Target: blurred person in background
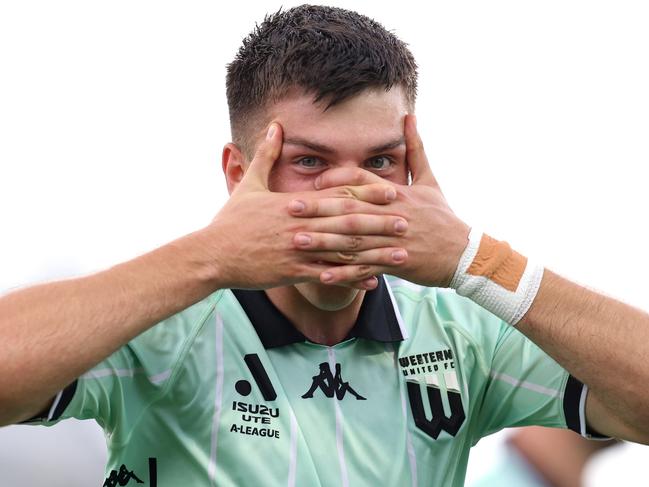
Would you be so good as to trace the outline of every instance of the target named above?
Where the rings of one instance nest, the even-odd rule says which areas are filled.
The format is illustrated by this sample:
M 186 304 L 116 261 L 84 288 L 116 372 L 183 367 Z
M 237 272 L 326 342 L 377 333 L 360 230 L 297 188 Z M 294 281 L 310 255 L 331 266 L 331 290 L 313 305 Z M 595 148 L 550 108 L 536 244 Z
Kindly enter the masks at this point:
M 531 426 L 511 431 L 500 454 L 487 473 L 483 474 L 477 481 L 470 483 L 468 487 L 578 487 L 592 485 L 584 481 L 584 473 L 590 461 L 602 450 L 619 444 L 616 440 L 600 441 L 589 440 L 564 430 Z

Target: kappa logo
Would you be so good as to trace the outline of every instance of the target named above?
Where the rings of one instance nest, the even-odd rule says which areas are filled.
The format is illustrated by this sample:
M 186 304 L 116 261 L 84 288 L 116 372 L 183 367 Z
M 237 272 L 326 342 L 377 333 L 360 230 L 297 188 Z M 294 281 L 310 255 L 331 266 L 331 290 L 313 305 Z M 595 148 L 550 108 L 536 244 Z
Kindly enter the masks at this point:
M 319 365 L 319 374 L 312 377 L 313 382 L 310 388 L 305 394 L 300 397 L 305 398 L 313 398 L 314 392 L 318 389 L 322 390 L 326 397 L 332 398 L 335 395 L 338 400 L 342 400 L 347 392 L 354 396 L 358 400 L 366 400 L 366 398 L 357 393 L 347 382 L 343 381 L 341 371 L 341 364 L 335 363 L 335 375 L 332 374 L 330 366 L 326 361 Z
M 134 471 L 128 469 L 125 464 L 121 464 L 119 471 L 113 469 L 105 480 L 102 487 L 107 487 L 128 486 L 132 479 L 135 483 L 142 484 L 146 483 L 136 475 Z M 149 458 L 148 462 L 149 464 L 149 487 L 157 487 L 157 463 L 156 458 Z

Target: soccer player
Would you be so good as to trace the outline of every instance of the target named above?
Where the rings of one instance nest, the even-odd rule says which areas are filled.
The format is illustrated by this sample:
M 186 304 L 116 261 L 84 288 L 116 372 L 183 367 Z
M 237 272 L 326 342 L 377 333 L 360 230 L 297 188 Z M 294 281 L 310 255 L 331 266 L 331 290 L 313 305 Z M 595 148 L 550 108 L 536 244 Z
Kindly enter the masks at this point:
M 106 431 L 109 453 L 105 485 L 140 483 L 151 486 L 214 485 L 462 485 L 470 447 L 483 436 L 508 426 L 537 425 L 569 428 L 585 436 L 609 436 L 649 442 L 646 386 L 649 370 L 643 366 L 649 319 L 644 313 L 570 283 L 460 220 L 449 208 L 431 172 L 415 124 L 416 64 L 406 45 L 373 20 L 338 8 L 303 6 L 269 16 L 247 39 L 228 70 L 227 86 L 233 141 L 223 148 L 223 167 L 231 197 L 209 226 L 136 259 L 91 276 L 19 290 L 0 299 L 0 425 L 20 422 L 49 425 L 66 418 L 95 419 Z

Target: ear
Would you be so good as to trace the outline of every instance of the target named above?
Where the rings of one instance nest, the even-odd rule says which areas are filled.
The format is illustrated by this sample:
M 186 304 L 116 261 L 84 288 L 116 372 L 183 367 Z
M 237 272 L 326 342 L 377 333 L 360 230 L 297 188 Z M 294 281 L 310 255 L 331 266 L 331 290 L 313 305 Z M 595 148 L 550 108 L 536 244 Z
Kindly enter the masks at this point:
M 229 143 L 224 146 L 222 154 L 222 168 L 225 176 L 229 194 L 232 194 L 239 183 L 242 179 L 245 172 L 246 162 L 244 155 L 238 146 L 233 143 Z

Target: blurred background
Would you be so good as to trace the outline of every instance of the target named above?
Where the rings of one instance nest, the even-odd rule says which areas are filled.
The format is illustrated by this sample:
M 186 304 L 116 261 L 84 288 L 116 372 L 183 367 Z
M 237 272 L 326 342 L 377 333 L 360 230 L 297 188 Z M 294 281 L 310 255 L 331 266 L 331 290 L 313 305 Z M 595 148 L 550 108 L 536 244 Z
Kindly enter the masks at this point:
M 225 66 L 233 57 L 244 35 L 267 13 L 300 4 L 292 1 L 208 2 L 57 0 L 0 1 L 0 293 L 35 282 L 93 272 L 130 258 L 208 224 L 227 197 L 220 164 L 221 148 L 230 139 L 224 84 Z M 559 1 L 369 2 L 348 0 L 327 2 L 375 17 L 409 44 L 421 68 L 417 118 L 431 164 L 453 209 L 468 222 L 478 225 L 561 274 L 649 310 L 649 294 L 643 277 L 649 274 L 649 264 L 643 253 L 649 248 L 647 169 L 649 161 L 649 4 L 639 1 Z M 0 487 L 101 485 L 106 454 L 102 433 L 95 423 L 70 421 L 51 428 L 13 426 L 0 429 Z M 588 446 L 571 467 L 585 468 L 584 486 L 645 485 L 649 448 L 624 444 L 594 454 Z M 483 439 L 472 452 L 467 485 L 507 485 L 498 469 L 516 464 L 529 474 L 532 464 L 509 431 Z M 550 451 L 563 441 L 532 432 L 532 441 Z M 542 475 L 526 484 L 559 482 Z

